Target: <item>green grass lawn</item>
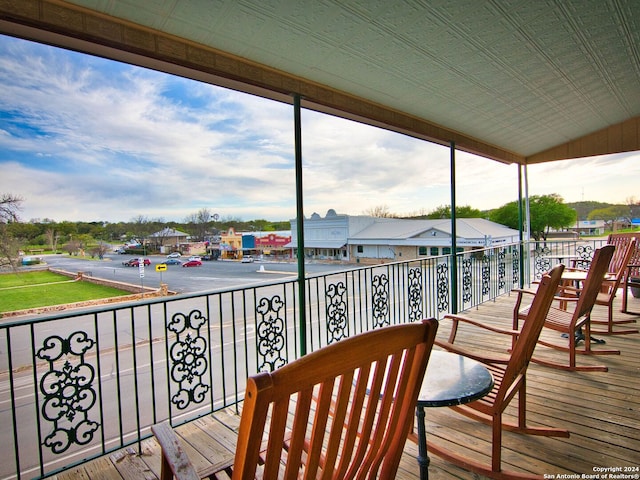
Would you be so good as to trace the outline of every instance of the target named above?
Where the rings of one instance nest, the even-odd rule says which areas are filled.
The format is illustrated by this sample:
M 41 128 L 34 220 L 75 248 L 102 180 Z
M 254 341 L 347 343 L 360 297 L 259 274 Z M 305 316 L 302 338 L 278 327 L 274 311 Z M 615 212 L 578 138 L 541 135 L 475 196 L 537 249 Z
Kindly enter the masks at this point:
M 70 278 L 65 276 L 46 271 L 35 272 L 15 273 L 0 275 L 0 313 L 10 311 L 56 305 L 96 299 L 127 295 L 129 292 L 106 286 L 97 285 L 87 282 L 70 282 Z

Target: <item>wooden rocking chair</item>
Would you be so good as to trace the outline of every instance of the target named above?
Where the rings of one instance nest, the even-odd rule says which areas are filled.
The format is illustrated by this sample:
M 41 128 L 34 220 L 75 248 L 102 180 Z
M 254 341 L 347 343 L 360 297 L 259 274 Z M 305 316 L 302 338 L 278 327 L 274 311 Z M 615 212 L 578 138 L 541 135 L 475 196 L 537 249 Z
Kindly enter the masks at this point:
M 560 301 L 561 307 L 551 306 L 543 326 L 566 336 L 568 344 L 553 343 L 539 338 L 538 343 L 547 347 L 568 352 L 569 360 L 567 364 L 535 357 L 530 361 L 563 370 L 580 371 L 608 371 L 607 367 L 603 365 L 576 365 L 576 354 L 591 354 L 595 355 L 614 354 L 620 354 L 620 350 L 592 350 L 591 345 L 590 315 L 603 282 L 609 264 L 614 251 L 614 245 L 606 245 L 596 251 L 592 260 L 581 289 L 566 285 L 561 286 L 562 296 L 555 298 Z M 520 308 L 524 295 L 532 293 L 525 290 L 519 290 L 514 312 L 513 329 L 518 329 L 519 320 L 526 319 L 529 314 L 530 307 Z M 580 341 L 584 341 L 584 348 L 580 349 L 576 346 Z M 576 304 L 572 312 L 565 304 Z M 576 293 L 572 296 L 565 296 L 571 291 Z
M 607 325 L 607 330 L 591 330 L 591 333 L 596 333 L 602 335 L 613 335 L 639 333 L 639 329 L 614 329 L 615 326 L 637 322 L 635 318 L 613 320 L 613 302 L 620 288 L 622 288 L 622 303 L 621 312 L 634 314 L 627 311 L 627 302 L 628 288 L 632 278 L 637 278 L 640 274 L 640 245 L 636 233 L 611 233 L 607 239 L 607 244 L 615 247 L 614 253 L 609 265 L 602 289 L 596 299 L 596 305 L 608 307 L 608 321 L 590 320 L 593 325 Z M 580 260 L 580 264 L 587 261 Z
M 627 266 L 631 263 L 631 259 L 637 248 L 637 243 L 636 239 L 627 237 L 627 241 L 623 242 L 619 242 L 609 265 L 608 274 L 603 282 L 602 287 L 596 298 L 595 305 L 599 305 L 607 307 L 608 311 L 608 317 L 607 321 L 591 320 L 592 325 L 607 325 L 606 330 L 598 330 L 592 329 L 591 333 L 603 335 L 614 335 L 638 333 L 639 329 L 614 329 L 614 326 L 622 324 L 635 322 L 635 319 L 627 319 L 614 321 L 613 316 L 613 302 L 620 286 L 629 271 Z M 610 240 L 613 240 L 610 235 Z
M 436 344 L 447 350 L 461 354 L 484 363 L 494 376 L 495 384 L 494 389 L 486 397 L 465 405 L 449 407 L 464 415 L 492 426 L 492 458 L 491 465 L 485 465 L 447 450 L 435 444 L 429 443 L 428 451 L 462 467 L 491 478 L 537 478 L 541 476 L 501 470 L 502 430 L 534 435 L 569 437 L 569 432 L 564 429 L 533 427 L 526 424 L 526 372 L 538 338 L 560 282 L 564 265 L 558 265 L 542 278 L 521 331 L 501 329 L 488 326 L 464 316 L 448 315 L 444 317 L 454 322 L 447 342 L 436 340 Z M 497 355 L 487 356 L 453 345 L 461 322 L 500 334 L 510 335 L 514 340 L 513 347 L 510 355 Z M 502 414 L 517 393 L 518 399 L 518 424 L 503 422 Z
M 359 478 L 394 479 L 406 439 L 413 422 L 418 394 L 434 341 L 438 324 L 435 319 L 420 322 L 383 328 L 351 337 L 311 353 L 270 373 L 261 373 L 248 378 L 232 474 L 232 479 L 277 478 L 315 478 L 322 472 L 328 478 L 344 479 Z M 162 465 L 161 480 L 199 478 L 172 429 L 165 423 L 151 427 L 162 448 Z
M 622 301 L 621 312 L 634 315 L 640 315 L 640 312 L 632 312 L 627 309 L 629 290 L 632 288 L 640 288 L 640 235 L 638 235 L 636 247 L 629 262 L 622 286 Z M 625 322 L 626 323 L 636 323 L 636 318 Z M 616 323 L 624 323 L 619 321 Z

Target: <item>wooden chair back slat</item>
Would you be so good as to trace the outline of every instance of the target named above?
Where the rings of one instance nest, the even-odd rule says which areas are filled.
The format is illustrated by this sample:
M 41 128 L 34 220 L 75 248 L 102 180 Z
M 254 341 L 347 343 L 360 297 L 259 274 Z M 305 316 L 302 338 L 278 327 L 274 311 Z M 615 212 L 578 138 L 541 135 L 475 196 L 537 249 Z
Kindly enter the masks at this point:
M 302 456 L 305 449 L 305 439 L 309 421 L 308 416 L 310 412 L 313 395 L 312 389 L 300 392 L 298 396 L 291 436 L 291 440 L 289 443 L 289 453 L 290 461 L 285 472 L 284 478 L 289 479 L 294 479 L 298 478 L 298 474 L 302 461 Z
M 375 402 L 379 396 L 384 379 L 383 375 L 374 376 L 369 388 L 368 383 L 366 379 L 371 375 L 368 369 L 359 376 L 357 383 L 357 393 L 350 420 L 354 426 L 365 402 Z M 367 451 L 364 444 L 358 442 L 355 455 L 351 461 L 345 456 L 341 461 L 340 467 L 337 471 L 337 479 L 341 476 L 348 477 L 353 475 L 353 468 L 350 464 L 357 465 L 362 463 Z M 362 427 L 359 433 L 356 429 L 350 429 L 350 435 L 349 440 L 355 444 L 359 436 L 368 438 L 371 437 L 375 419 L 375 409 L 367 407 L 365 411 L 367 412 L 362 420 Z

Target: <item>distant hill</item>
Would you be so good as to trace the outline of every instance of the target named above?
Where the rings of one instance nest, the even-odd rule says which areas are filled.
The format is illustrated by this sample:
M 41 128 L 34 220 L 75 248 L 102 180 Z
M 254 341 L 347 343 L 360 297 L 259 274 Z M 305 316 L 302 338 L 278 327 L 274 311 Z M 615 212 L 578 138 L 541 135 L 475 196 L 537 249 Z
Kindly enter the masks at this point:
M 593 210 L 617 206 L 627 207 L 629 210 L 629 214 L 630 218 L 640 218 L 640 202 L 635 203 L 630 205 L 626 204 L 612 204 L 603 202 L 587 201 L 580 202 L 566 203 L 566 205 L 576 210 L 578 214 L 578 220 L 587 220 L 588 216 Z
M 578 202 L 566 203 L 566 205 L 572 208 L 577 212 L 578 216 L 578 220 L 586 220 L 590 212 L 596 209 L 606 208 L 615 205 L 609 203 L 593 201 L 582 201 Z

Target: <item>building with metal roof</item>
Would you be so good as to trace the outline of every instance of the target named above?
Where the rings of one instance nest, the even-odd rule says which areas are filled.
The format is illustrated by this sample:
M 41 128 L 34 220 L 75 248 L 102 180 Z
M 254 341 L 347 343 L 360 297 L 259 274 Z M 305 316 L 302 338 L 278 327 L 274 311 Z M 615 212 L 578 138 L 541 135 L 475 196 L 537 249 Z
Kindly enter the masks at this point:
M 370 216 L 353 216 L 337 213 L 331 208 L 323 218 L 315 212 L 310 218 L 304 218 L 305 257 L 309 258 L 338 260 L 363 263 L 412 259 L 451 253 L 452 239 L 452 224 L 450 219 L 420 220 L 374 217 Z M 519 239 L 519 231 L 482 218 L 462 218 L 456 220 L 456 246 L 458 251 L 470 251 L 505 244 L 517 243 Z M 291 219 L 292 239 L 287 248 L 297 249 L 297 220 Z

